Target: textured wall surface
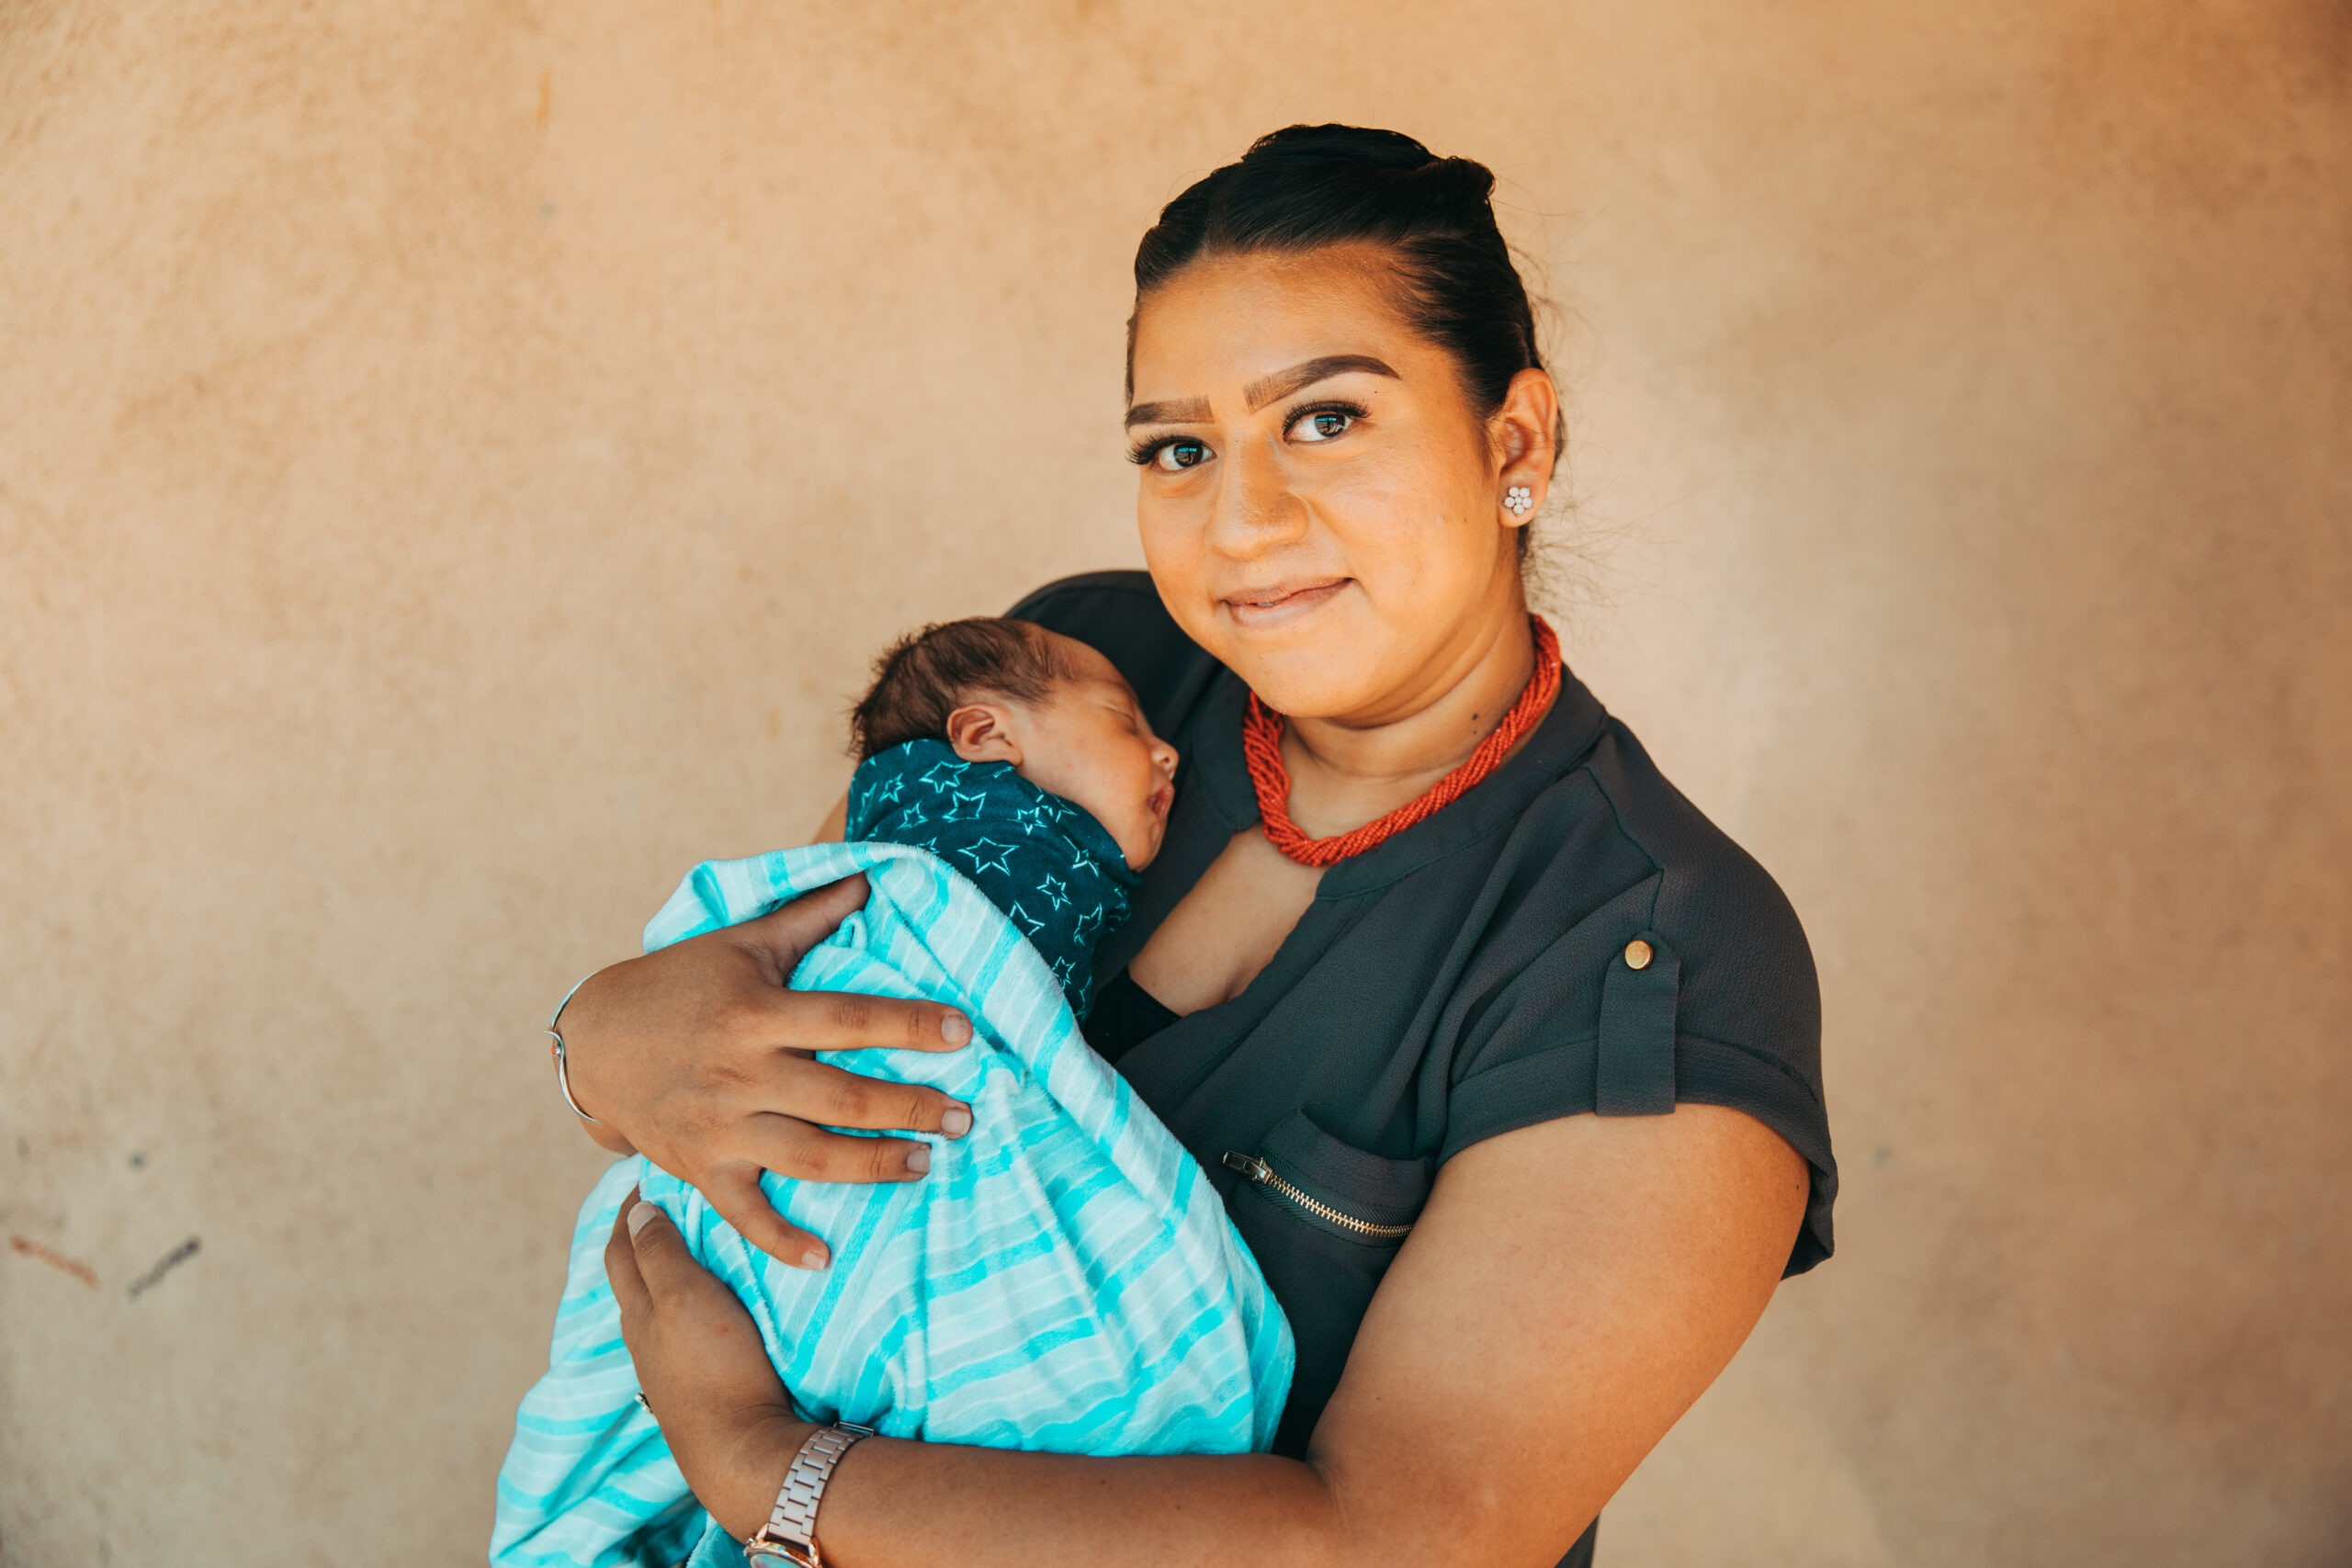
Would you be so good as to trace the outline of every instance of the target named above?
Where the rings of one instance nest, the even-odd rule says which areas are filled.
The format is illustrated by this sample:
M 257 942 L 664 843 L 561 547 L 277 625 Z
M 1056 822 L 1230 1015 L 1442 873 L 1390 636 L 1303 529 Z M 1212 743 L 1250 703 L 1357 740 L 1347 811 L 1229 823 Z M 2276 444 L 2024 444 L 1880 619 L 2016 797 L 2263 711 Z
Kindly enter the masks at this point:
M 686 865 L 802 837 L 841 779 L 839 713 L 875 646 L 914 620 L 995 609 L 1049 575 L 1137 558 L 1116 428 L 1128 257 L 1156 205 L 1269 127 L 1307 118 L 1393 124 L 1499 169 L 1508 224 L 1557 304 L 1582 510 L 1551 525 L 1573 660 L 1692 795 L 1777 873 L 1807 920 L 1824 974 L 1832 1111 L 1847 1174 L 1837 1259 L 1784 1290 L 1747 1351 L 1628 1487 L 1603 1527 L 1610 1564 L 2340 1564 L 2352 1559 L 2352 11 L 2341 0 L 1482 4 L 619 5 L 0 2 L 0 1561 L 404 1564 L 476 1560 L 513 1404 L 541 1358 L 569 1216 L 598 1162 L 554 1099 L 537 1023 L 572 977 L 616 956 Z

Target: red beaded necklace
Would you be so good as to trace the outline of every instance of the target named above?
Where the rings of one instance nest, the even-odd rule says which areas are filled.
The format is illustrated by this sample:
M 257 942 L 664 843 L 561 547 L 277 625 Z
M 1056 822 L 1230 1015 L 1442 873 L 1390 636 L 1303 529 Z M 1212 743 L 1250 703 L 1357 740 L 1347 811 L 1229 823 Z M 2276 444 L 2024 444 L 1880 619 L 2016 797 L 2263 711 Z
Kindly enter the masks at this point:
M 1321 839 L 1309 838 L 1292 819 L 1286 807 L 1292 784 L 1280 747 L 1284 720 L 1250 694 L 1241 728 L 1244 757 L 1257 798 L 1265 838 L 1287 857 L 1306 866 L 1324 867 L 1363 852 L 1434 814 L 1492 773 L 1510 750 L 1542 720 L 1561 686 L 1563 670 L 1555 634 L 1541 615 L 1530 615 L 1535 648 L 1535 667 L 1524 689 L 1501 721 L 1464 762 L 1449 773 L 1421 795 L 1371 822 L 1343 833 Z

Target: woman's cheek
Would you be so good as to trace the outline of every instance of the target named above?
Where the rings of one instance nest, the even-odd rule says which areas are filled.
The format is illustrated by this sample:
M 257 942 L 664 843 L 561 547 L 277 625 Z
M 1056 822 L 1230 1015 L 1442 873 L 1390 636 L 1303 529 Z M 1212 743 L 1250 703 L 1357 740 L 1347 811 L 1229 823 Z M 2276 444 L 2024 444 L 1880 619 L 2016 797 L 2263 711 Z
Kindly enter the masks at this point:
M 1426 520 L 1413 522 L 1414 497 L 1369 475 L 1329 487 L 1315 497 L 1314 510 L 1327 536 L 1322 565 L 1352 580 L 1367 604 L 1385 623 L 1391 607 L 1402 604 L 1419 615 L 1428 612 L 1419 594 L 1430 573 L 1426 556 L 1431 543 Z
M 1204 528 L 1190 526 L 1181 516 L 1170 516 L 1167 507 L 1147 504 L 1139 520 L 1139 538 L 1148 570 L 1163 602 L 1186 635 L 1214 654 L 1223 654 L 1216 640 L 1219 628 L 1205 577 Z
M 1351 575 L 1363 575 L 1354 570 L 1360 555 L 1367 570 L 1381 559 L 1427 541 L 1434 508 L 1429 475 L 1404 453 L 1374 456 L 1322 465 L 1299 476 L 1293 487 L 1321 527 L 1344 553 Z

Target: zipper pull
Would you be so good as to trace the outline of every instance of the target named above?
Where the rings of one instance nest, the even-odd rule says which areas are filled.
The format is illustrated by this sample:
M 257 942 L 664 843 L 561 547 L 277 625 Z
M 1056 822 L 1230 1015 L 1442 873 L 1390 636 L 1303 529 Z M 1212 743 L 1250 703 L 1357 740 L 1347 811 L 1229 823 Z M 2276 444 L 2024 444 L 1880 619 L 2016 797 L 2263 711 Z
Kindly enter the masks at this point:
M 1223 1162 L 1227 1168 L 1242 1173 L 1253 1183 L 1263 1184 L 1268 1181 L 1272 1174 L 1270 1167 L 1263 1161 L 1237 1151 L 1227 1151 L 1223 1156 Z

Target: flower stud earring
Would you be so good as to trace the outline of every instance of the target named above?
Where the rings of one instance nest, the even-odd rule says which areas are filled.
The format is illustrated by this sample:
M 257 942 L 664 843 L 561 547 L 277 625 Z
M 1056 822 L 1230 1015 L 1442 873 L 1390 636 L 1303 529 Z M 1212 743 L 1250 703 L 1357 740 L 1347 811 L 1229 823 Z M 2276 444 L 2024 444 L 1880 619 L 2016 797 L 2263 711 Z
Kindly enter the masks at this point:
M 1515 485 L 1508 488 L 1502 504 L 1517 516 L 1523 518 L 1534 506 L 1531 486 Z

